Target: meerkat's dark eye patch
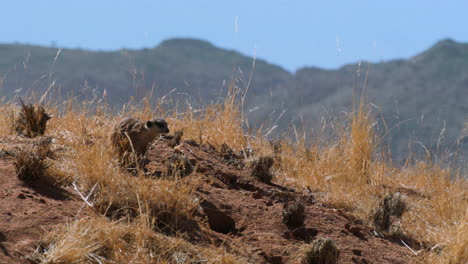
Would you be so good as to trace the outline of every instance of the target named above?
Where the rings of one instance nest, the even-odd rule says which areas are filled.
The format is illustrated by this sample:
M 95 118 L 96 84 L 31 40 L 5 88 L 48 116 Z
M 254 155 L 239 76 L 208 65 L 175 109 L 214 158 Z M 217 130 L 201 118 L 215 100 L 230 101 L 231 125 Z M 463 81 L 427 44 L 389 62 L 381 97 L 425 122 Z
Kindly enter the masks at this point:
M 160 128 L 164 128 L 167 127 L 167 122 L 163 119 L 156 119 L 154 123 Z

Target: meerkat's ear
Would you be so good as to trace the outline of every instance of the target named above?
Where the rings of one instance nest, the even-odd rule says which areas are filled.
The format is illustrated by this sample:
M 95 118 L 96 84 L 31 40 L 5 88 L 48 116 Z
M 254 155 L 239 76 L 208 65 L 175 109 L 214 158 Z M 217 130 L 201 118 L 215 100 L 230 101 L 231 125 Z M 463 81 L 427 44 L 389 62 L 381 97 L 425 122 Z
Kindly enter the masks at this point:
M 150 120 L 146 122 L 146 126 L 149 128 L 153 126 L 155 124 Z

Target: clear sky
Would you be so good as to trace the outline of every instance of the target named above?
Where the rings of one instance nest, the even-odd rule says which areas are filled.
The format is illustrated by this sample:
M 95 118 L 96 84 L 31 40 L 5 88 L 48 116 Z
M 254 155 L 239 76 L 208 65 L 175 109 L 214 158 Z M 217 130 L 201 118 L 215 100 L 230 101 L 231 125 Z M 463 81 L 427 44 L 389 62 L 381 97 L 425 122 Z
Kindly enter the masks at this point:
M 327 68 L 334 68 L 361 60 L 376 61 L 410 57 L 426 49 L 442 38 L 450 38 L 462 42 L 468 42 L 468 0 L 433 1 L 429 0 L 396 0 L 388 1 L 366 0 L 319 1 L 311 0 L 237 0 L 233 1 L 207 0 L 182 1 L 178 0 L 68 0 L 1 0 L 0 5 L 0 43 L 16 42 L 45 45 L 55 44 L 59 47 L 77 47 L 98 50 L 113 50 L 124 48 L 154 47 L 164 39 L 176 37 L 189 37 L 207 40 L 219 47 L 237 50 L 247 55 L 253 55 L 279 65 L 291 71 L 304 66 L 315 66 Z

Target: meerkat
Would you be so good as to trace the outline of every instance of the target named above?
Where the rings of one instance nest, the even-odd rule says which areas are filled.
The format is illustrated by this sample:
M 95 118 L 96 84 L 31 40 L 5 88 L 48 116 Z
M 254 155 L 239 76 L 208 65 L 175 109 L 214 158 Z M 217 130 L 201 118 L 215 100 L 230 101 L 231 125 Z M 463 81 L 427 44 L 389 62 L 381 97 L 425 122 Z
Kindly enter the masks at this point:
M 169 129 L 167 123 L 164 119 L 153 119 L 143 122 L 134 118 L 125 118 L 118 122 L 111 133 L 110 138 L 111 144 L 117 153 L 122 162 L 128 162 L 128 158 L 132 156 L 135 152 L 137 160 L 141 160 L 148 150 L 151 143 L 161 134 L 169 133 Z

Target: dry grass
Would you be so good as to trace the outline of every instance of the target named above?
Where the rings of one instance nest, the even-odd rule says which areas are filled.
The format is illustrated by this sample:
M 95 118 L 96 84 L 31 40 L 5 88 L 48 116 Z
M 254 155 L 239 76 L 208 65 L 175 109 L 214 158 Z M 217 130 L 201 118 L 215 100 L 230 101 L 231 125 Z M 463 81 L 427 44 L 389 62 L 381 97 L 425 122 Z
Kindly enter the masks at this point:
M 12 105 L 9 103 L 1 102 L 0 109 L 0 123 L 3 124 L 12 124 L 14 121 L 14 113 L 16 108 Z M 0 137 L 3 138 L 9 136 L 13 133 L 13 126 L 9 125 L 1 125 L 0 128 Z
M 274 154 L 277 161 L 274 166 L 275 180 L 280 183 L 303 187 L 307 186 L 317 193 L 319 201 L 344 209 L 369 222 L 372 211 L 387 194 L 399 191 L 405 196 L 408 207 L 399 224 L 409 236 L 432 245 L 442 244 L 446 247 L 439 253 L 421 253 L 427 263 L 466 263 L 468 256 L 468 211 L 468 201 L 466 176 L 442 165 L 424 161 L 401 168 L 395 167 L 377 155 L 378 144 L 374 129 L 374 121 L 362 103 L 350 117 L 348 125 L 338 131 L 339 137 L 320 144 L 306 145 L 306 138 L 295 142 L 283 140 L 280 150 L 276 149 L 257 133 L 255 137 L 246 135 L 243 129 L 238 101 L 232 93 L 223 103 L 181 113 L 176 111 L 166 112 L 162 105 L 150 106 L 147 100 L 143 102 L 143 107 L 127 107 L 118 115 L 108 114 L 104 107 L 96 111 L 78 107 L 72 101 L 62 114 L 58 113 L 48 127 L 48 132 L 65 150 L 52 167 L 61 173 L 56 173 L 57 180 L 68 184 L 75 183 L 79 191 L 86 195 L 91 194 L 89 200 L 97 216 L 71 223 L 49 234 L 45 241 L 46 252 L 42 255 L 42 263 L 89 263 L 107 259 L 121 263 L 156 263 L 152 257 L 160 255 L 159 263 L 170 263 L 176 254 L 189 256 L 194 259 L 206 259 L 211 263 L 237 263 L 242 262 L 220 249 L 203 249 L 192 245 L 177 236 L 168 238 L 154 229 L 168 226 L 176 231 L 180 224 L 191 218 L 199 202 L 192 193 L 199 179 L 195 173 L 182 179 L 148 179 L 142 173 L 132 177 L 120 170 L 108 144 L 108 129 L 115 120 L 128 116 L 147 119 L 158 115 L 167 119 L 171 131 L 183 130 L 184 137 L 219 147 L 226 142 L 235 152 L 251 146 L 257 156 Z M 0 121 L 8 119 L 9 105 L 2 105 L 0 109 Z M 9 135 L 10 131 L 0 128 L 0 136 Z
M 180 238 L 169 237 L 154 231 L 151 225 L 144 217 L 132 223 L 118 223 L 102 217 L 96 217 L 92 219 L 82 219 L 58 228 L 44 237 L 39 251 L 36 255 L 36 261 L 43 263 L 157 263 L 213 263 L 226 264 L 243 262 L 219 248 L 210 249 L 193 245 Z
M 73 111 L 65 113 L 60 122 L 50 129 L 56 133 L 59 141 L 70 150 L 65 153 L 61 165 L 63 170 L 69 172 L 67 182 L 75 182 L 79 189 L 87 193 L 93 191 L 91 197 L 93 203 L 99 212 L 117 217 L 127 216 L 134 217 L 142 213 L 147 213 L 159 221 L 176 227 L 179 221 L 189 218 L 198 205 L 198 201 L 192 194 L 194 187 L 197 183 L 197 178 L 193 177 L 178 180 L 148 179 L 141 174 L 135 177 L 124 172 L 120 169 L 108 143 L 108 127 L 113 123 L 113 119 L 108 116 L 96 117 L 89 117 L 85 114 Z
M 408 165 L 402 168 L 393 167 L 390 163 L 378 158 L 375 152 L 377 148 L 371 116 L 364 109 L 361 104 L 357 112 L 352 115 L 348 130 L 339 130 L 340 137 L 335 141 L 330 141 L 325 145 L 305 146 L 304 141 L 293 144 L 283 144 L 281 156 L 280 174 L 286 178 L 286 182 L 292 182 L 300 186 L 307 186 L 321 194 L 320 200 L 333 206 L 346 209 L 362 219 L 368 219 L 381 199 L 391 192 L 400 191 L 407 197 L 408 207 L 401 220 L 401 226 L 409 236 L 432 245 L 439 244 L 447 245 L 440 255 L 434 254 L 426 256 L 432 263 L 466 263 L 468 256 L 467 248 L 468 242 L 467 236 L 460 232 L 467 233 L 468 207 L 467 191 L 468 185 L 465 175 L 446 167 L 442 164 L 435 164 L 428 161 L 421 161 L 413 165 Z

